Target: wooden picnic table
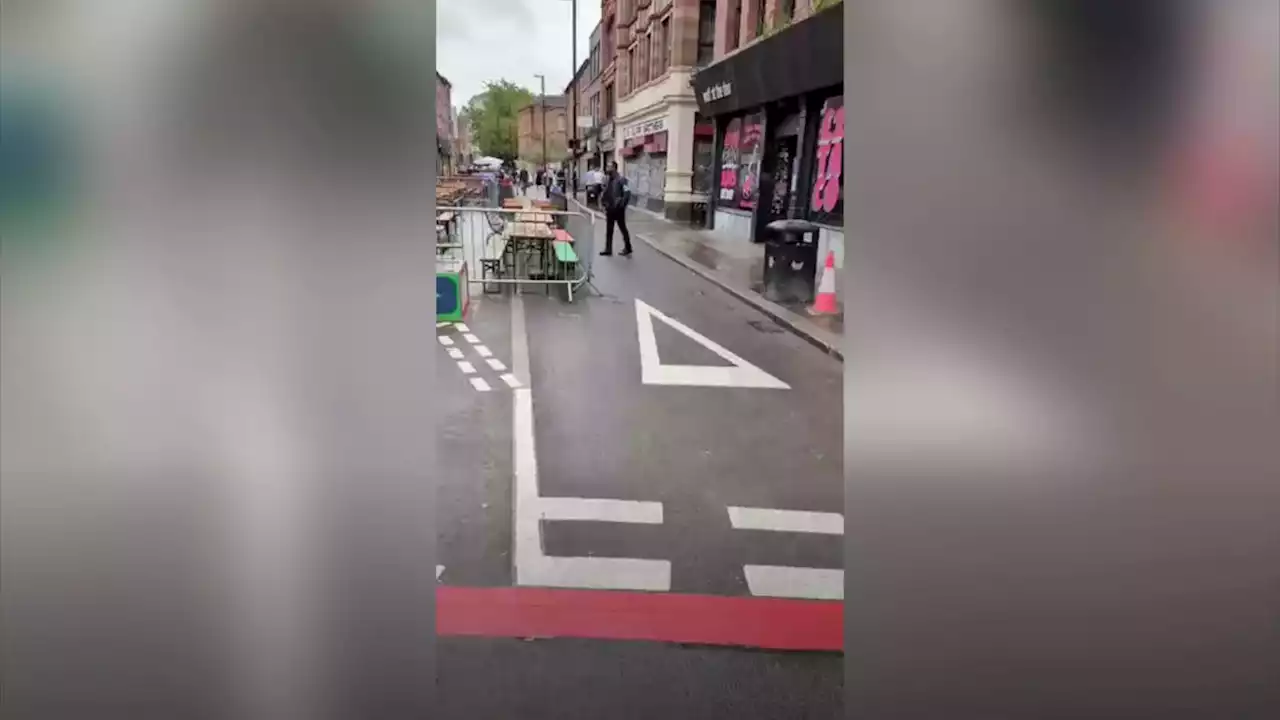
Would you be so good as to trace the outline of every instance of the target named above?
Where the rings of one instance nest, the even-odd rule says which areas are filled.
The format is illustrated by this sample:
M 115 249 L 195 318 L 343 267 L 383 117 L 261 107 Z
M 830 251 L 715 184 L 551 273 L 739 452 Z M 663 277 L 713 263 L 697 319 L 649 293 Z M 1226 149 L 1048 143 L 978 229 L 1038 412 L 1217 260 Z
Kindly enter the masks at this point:
M 443 234 L 448 238 L 452 239 L 456 232 L 456 227 L 457 215 L 451 211 L 446 211 L 437 214 L 436 223 L 438 236 L 443 230 Z
M 541 222 L 523 221 L 516 221 L 506 225 L 503 232 L 508 239 L 518 239 L 551 240 L 555 238 L 554 231 L 546 224 Z
M 553 221 L 553 216 L 546 213 L 527 212 L 523 213 L 516 213 L 514 217 L 514 222 L 527 223 L 536 223 L 550 225 Z
M 542 272 L 546 274 L 550 269 L 553 250 L 552 244 L 555 238 L 554 230 L 547 224 L 535 222 L 512 222 L 507 224 L 503 231 L 503 237 L 507 239 L 513 258 L 513 263 L 516 276 L 520 278 L 520 257 L 526 257 L 525 270 L 527 275 L 528 269 L 527 257 L 536 251 L 539 257 Z

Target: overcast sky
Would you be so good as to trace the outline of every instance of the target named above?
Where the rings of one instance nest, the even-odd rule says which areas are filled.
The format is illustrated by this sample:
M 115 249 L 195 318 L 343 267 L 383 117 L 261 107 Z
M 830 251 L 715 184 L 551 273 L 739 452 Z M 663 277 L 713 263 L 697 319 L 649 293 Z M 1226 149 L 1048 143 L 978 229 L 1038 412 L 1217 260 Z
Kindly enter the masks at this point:
M 538 73 L 546 75 L 546 90 L 549 95 L 562 93 L 572 76 L 573 62 L 571 43 L 572 6 L 570 0 L 437 0 L 437 70 L 452 83 L 453 105 L 461 108 L 475 95 L 483 90 L 485 82 L 504 79 L 525 87 L 537 94 L 539 89 Z M 591 30 L 600 19 L 600 0 L 578 0 L 578 63 L 587 57 Z

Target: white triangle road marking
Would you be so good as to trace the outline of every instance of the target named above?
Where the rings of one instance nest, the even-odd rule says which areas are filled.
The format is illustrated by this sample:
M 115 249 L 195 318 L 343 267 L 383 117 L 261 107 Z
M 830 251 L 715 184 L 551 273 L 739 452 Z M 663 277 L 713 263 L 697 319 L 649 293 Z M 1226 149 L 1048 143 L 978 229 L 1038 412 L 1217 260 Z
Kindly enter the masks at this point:
M 784 389 L 790 389 L 789 385 L 750 363 L 689 327 L 657 310 L 640 299 L 636 299 L 636 319 L 642 370 L 642 383 L 649 385 L 658 385 Z M 732 367 L 663 364 L 659 356 L 653 323 L 655 317 L 729 362 Z

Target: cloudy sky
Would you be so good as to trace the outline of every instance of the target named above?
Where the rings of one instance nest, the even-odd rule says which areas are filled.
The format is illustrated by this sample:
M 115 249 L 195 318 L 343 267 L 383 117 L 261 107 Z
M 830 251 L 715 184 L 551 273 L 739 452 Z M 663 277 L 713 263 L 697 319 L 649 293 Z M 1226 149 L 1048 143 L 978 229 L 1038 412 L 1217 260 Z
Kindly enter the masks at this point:
M 453 85 L 453 105 L 461 107 L 474 95 L 482 91 L 486 81 L 505 79 L 539 93 L 539 82 L 535 74 L 545 74 L 548 95 L 561 93 L 572 77 L 573 68 L 571 42 L 572 6 L 570 0 L 437 0 L 437 68 Z M 588 54 L 590 33 L 600 18 L 600 0 L 578 0 L 578 63 L 582 62 Z

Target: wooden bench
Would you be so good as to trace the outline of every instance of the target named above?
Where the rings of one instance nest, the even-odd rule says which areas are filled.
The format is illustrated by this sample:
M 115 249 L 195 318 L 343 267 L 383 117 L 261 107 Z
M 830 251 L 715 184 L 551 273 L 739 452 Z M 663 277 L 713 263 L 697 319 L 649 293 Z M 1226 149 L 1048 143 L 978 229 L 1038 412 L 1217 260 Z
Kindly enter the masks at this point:
M 569 242 L 559 240 L 555 240 L 552 244 L 557 261 L 562 264 L 570 266 L 575 265 L 579 260 L 573 245 Z

